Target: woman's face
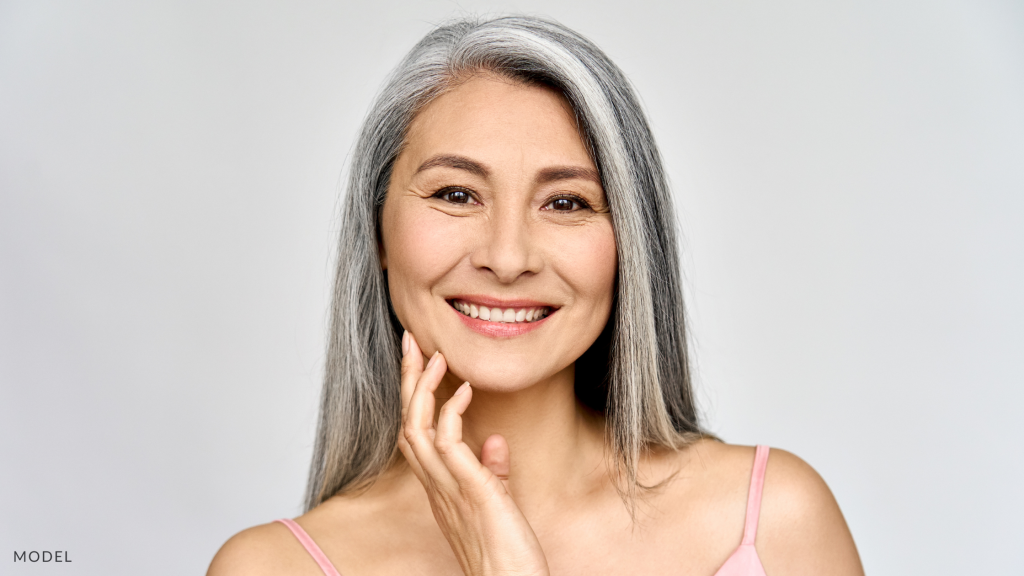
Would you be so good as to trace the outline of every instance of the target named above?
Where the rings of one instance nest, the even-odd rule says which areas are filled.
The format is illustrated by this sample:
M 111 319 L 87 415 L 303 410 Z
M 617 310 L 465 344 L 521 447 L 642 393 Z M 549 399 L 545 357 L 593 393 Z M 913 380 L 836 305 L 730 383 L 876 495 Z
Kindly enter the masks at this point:
M 612 222 L 598 173 L 577 130 L 572 109 L 560 94 L 546 87 L 526 86 L 487 73 L 475 76 L 427 105 L 412 122 L 403 151 L 396 160 L 382 214 L 381 251 L 395 313 L 427 354 L 440 349 L 454 375 L 481 390 L 514 391 L 566 370 L 595 341 L 608 321 L 612 304 L 617 262 Z

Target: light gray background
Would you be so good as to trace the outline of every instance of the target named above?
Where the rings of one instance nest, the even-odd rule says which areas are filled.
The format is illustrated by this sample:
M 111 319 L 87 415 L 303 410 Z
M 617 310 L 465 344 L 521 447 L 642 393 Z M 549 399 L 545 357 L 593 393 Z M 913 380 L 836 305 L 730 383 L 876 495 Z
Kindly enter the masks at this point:
M 201 574 L 221 542 L 243 527 L 298 513 L 312 437 L 321 366 L 339 177 L 361 118 L 389 68 L 436 22 L 465 12 L 523 11 L 551 16 L 593 38 L 629 74 L 648 108 L 679 202 L 702 402 L 713 430 L 729 441 L 783 446 L 811 462 L 831 484 L 851 526 L 869 574 L 1024 574 L 1024 449 L 1024 352 L 1024 6 L 1021 2 L 973 1 L 458 2 L 87 2 L 0 1 L 0 572 L 16 574 Z M 21 550 L 68 550 L 73 564 L 13 566 L 11 553 Z

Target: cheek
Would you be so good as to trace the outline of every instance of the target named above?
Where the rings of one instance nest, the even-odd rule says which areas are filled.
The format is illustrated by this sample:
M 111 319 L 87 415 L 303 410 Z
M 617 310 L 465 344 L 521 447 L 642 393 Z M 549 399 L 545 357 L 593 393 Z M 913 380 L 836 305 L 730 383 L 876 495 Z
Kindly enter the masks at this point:
M 611 307 L 617 270 L 617 254 L 614 234 L 609 220 L 591 228 L 584 233 L 567 235 L 559 241 L 559 267 L 562 271 L 562 276 L 573 285 L 574 291 L 582 298 L 589 300 L 600 315 L 595 318 L 603 327 Z
M 403 324 L 409 312 L 429 300 L 431 288 L 459 261 L 460 248 L 455 220 L 432 209 L 417 209 L 397 199 L 393 205 L 386 205 L 382 220 L 382 241 L 387 260 L 388 281 L 394 308 Z

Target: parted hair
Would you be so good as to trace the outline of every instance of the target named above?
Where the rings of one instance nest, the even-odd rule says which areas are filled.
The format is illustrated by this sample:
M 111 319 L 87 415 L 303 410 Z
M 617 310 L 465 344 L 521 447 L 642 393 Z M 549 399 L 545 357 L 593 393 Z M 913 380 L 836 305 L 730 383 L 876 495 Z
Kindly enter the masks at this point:
M 489 19 L 462 19 L 439 26 L 417 43 L 387 79 L 365 119 L 351 161 L 342 211 L 325 371 L 315 443 L 305 502 L 307 511 L 334 495 L 371 483 L 396 457 L 400 424 L 400 343 L 402 328 L 393 312 L 378 249 L 380 215 L 393 167 L 414 116 L 428 103 L 476 72 L 495 73 L 515 81 L 552 87 L 562 94 L 574 110 L 580 133 L 597 166 L 612 216 L 618 261 L 614 306 L 603 334 L 576 363 L 576 394 L 582 403 L 604 415 L 608 449 L 620 492 L 630 503 L 642 487 L 636 469 L 643 452 L 653 447 L 681 448 L 703 435 L 693 397 L 673 201 L 657 147 L 640 104 L 624 74 L 596 45 L 559 23 L 535 17 L 511 16 Z

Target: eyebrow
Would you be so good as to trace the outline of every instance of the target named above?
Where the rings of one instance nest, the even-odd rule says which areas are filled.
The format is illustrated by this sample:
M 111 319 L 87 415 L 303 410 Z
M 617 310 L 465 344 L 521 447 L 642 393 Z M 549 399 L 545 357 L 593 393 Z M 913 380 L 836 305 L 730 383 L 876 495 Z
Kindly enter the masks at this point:
M 563 180 L 580 179 L 592 181 L 600 185 L 601 181 L 600 177 L 597 171 L 593 169 L 584 167 L 562 166 L 542 169 L 535 180 L 540 184 Z
M 447 167 L 466 171 L 483 178 L 490 177 L 490 170 L 482 164 L 467 157 L 456 155 L 443 154 L 431 157 L 420 165 L 415 172 L 416 174 L 435 167 Z M 569 166 L 556 166 L 543 169 L 538 174 L 535 181 L 539 184 L 543 184 L 563 180 L 580 179 L 592 181 L 600 185 L 601 181 L 600 176 L 596 170 L 587 167 Z
M 489 176 L 490 172 L 485 166 L 475 161 L 465 157 L 456 155 L 437 155 L 427 160 L 417 168 L 415 174 L 437 167 L 448 167 L 467 171 L 475 175 L 485 178 Z

